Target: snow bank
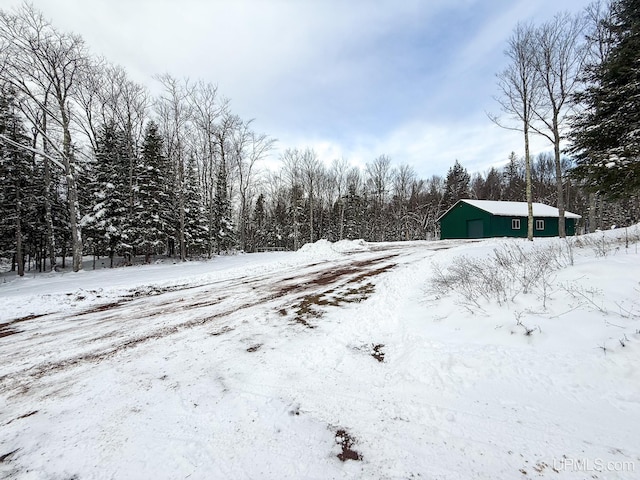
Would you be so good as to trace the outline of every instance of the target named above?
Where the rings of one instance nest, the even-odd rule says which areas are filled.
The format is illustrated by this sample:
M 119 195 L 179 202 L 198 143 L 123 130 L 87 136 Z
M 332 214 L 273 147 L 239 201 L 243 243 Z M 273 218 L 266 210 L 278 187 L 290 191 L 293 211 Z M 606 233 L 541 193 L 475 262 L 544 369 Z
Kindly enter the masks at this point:
M 334 243 L 332 248 L 336 251 L 342 253 L 350 253 L 358 251 L 368 251 L 369 249 L 367 246 L 365 241 L 361 239 L 356 240 L 342 240 Z
M 333 259 L 342 255 L 358 252 L 369 251 L 369 248 L 364 240 L 343 240 L 333 243 L 325 239 L 321 239 L 313 243 L 308 243 L 302 246 L 298 251 L 306 256 L 317 258 Z

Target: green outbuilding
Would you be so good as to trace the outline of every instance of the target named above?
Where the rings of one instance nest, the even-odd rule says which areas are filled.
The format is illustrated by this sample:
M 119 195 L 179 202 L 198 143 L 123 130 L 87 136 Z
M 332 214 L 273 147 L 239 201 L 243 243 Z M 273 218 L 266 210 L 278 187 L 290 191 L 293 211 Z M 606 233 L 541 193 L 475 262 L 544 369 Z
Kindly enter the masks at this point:
M 476 200 L 464 199 L 456 203 L 439 218 L 441 239 L 462 239 L 504 237 L 527 237 L 528 206 L 525 202 Z M 533 203 L 534 231 L 534 237 L 549 237 L 558 236 L 559 212 L 557 208 L 540 203 Z M 577 222 L 582 216 L 565 211 L 565 230 L 567 235 L 575 235 Z

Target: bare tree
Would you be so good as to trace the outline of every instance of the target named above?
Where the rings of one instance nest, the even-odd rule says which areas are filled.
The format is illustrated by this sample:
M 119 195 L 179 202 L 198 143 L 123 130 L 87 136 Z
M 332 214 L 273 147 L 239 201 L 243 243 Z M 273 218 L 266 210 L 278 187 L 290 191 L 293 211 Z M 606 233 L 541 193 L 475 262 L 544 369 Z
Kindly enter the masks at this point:
M 214 137 L 216 149 L 218 157 L 218 177 L 216 187 L 216 196 L 213 217 L 214 232 L 216 235 L 216 250 L 219 255 L 221 248 L 221 239 L 219 234 L 224 217 L 227 213 L 227 209 L 231 209 L 230 200 L 233 195 L 233 182 L 230 181 L 230 177 L 237 172 L 235 162 L 233 161 L 234 153 L 234 133 L 242 126 L 242 120 L 236 115 L 227 110 L 225 110 L 214 131 Z M 221 176 L 224 176 L 223 186 L 220 182 Z
M 250 194 L 254 181 L 254 176 L 256 163 L 266 157 L 273 147 L 275 140 L 270 138 L 264 134 L 258 134 L 250 129 L 252 121 L 240 122 L 232 135 L 233 161 L 238 182 L 239 206 L 239 221 L 240 247 L 246 251 L 246 240 L 247 228 L 249 220 L 249 209 L 251 202 Z
M 195 132 L 192 140 L 195 144 L 193 149 L 198 160 L 205 207 L 207 212 L 209 236 L 208 241 L 208 253 L 209 257 L 213 254 L 214 234 L 216 185 L 219 168 L 219 159 L 218 130 L 221 119 L 229 114 L 229 101 L 219 96 L 217 86 L 210 83 L 198 82 L 191 91 L 189 99 L 192 109 Z
M 317 190 L 320 185 L 320 181 L 323 171 L 323 166 L 319 160 L 314 150 L 310 149 L 305 149 L 301 157 L 301 172 L 304 186 L 307 191 L 309 208 L 308 214 L 309 228 L 309 240 L 311 244 L 315 241 L 314 230 L 314 211 L 316 198 L 319 196 Z
M 411 229 L 410 225 L 414 219 L 409 211 L 409 202 L 414 184 L 416 179 L 416 175 L 414 169 L 409 165 L 405 164 L 401 164 L 395 171 L 393 178 L 393 191 L 396 226 L 398 237 L 403 240 L 410 240 L 410 233 Z
M 438 230 L 439 226 L 437 220 L 446 210 L 444 202 L 444 197 L 446 185 L 446 180 L 442 177 L 434 174 L 426 183 L 426 200 L 425 204 L 422 208 L 422 221 L 424 230 L 434 238 L 438 238 Z
M 134 200 L 135 174 L 135 162 L 140 155 L 139 148 L 142 142 L 146 122 L 151 104 L 149 93 L 146 87 L 131 80 L 124 69 L 118 66 L 107 66 L 105 72 L 107 88 L 101 91 L 101 103 L 109 107 L 112 116 L 118 126 L 126 133 L 127 151 L 129 159 L 129 176 L 128 180 L 129 190 L 129 204 L 131 209 Z
M 588 44 L 582 41 L 585 30 L 585 23 L 583 15 L 572 15 L 568 13 L 563 13 L 556 16 L 536 29 L 534 42 L 534 65 L 540 81 L 541 92 L 540 101 L 533 109 L 535 121 L 530 124 L 533 130 L 547 139 L 553 144 L 554 152 L 557 198 L 557 207 L 559 211 L 559 235 L 562 239 L 566 236 L 565 227 L 565 200 L 561 162 L 561 143 L 564 138 L 572 105 L 571 101 L 581 78 L 588 52 Z
M 584 11 L 584 16 L 586 24 L 586 39 L 588 43 L 588 56 L 587 63 L 588 67 L 598 65 L 609 55 L 613 40 L 612 30 L 606 26 L 612 21 L 612 8 L 613 0 L 596 0 L 587 6 Z
M 150 98 L 146 87 L 131 80 L 123 67 L 109 64 L 104 61 L 94 62 L 82 78 L 79 94 L 79 102 L 83 110 L 85 117 L 82 127 L 95 152 L 98 148 L 97 141 L 97 129 L 102 125 L 114 124 L 124 133 L 125 137 L 128 166 L 127 192 L 129 209 L 133 209 L 136 183 L 136 165 L 140 154 L 139 150 L 142 140 L 145 124 L 150 108 Z
M 79 203 L 77 187 L 77 154 L 72 137 L 73 128 L 72 124 L 78 120 L 75 115 L 80 86 L 80 80 L 90 69 L 88 56 L 82 39 L 76 35 L 62 33 L 53 28 L 37 10 L 25 3 L 15 14 L 0 12 L 0 37 L 4 45 L 3 50 L 4 77 L 24 98 L 21 109 L 36 131 L 46 139 L 48 148 L 59 160 L 66 180 L 73 261 L 72 268 L 76 272 L 82 268 L 82 238 L 79 217 Z M 53 135 L 53 125 L 61 135 Z
M 185 216 L 185 170 L 186 154 L 185 150 L 188 134 L 188 123 L 191 118 L 191 107 L 188 102 L 190 87 L 188 80 L 181 83 L 173 77 L 167 74 L 163 74 L 156 77 L 163 87 L 163 91 L 156 104 L 156 109 L 161 120 L 161 126 L 164 133 L 168 159 L 172 162 L 175 173 L 175 194 L 177 199 L 178 219 L 178 225 L 177 234 L 181 261 L 186 261 Z
M 383 209 L 386 202 L 393 176 L 390 157 L 382 155 L 366 165 L 367 184 L 373 196 L 374 221 L 373 224 L 373 237 L 377 241 L 384 241 L 385 235 L 383 224 Z
M 343 240 L 344 236 L 345 202 L 343 198 L 346 192 L 347 186 L 347 174 L 349 167 L 348 161 L 344 158 L 336 159 L 332 162 L 331 169 L 331 174 L 336 190 L 336 202 L 338 202 L 339 208 L 338 231 L 338 239 Z
M 296 149 L 287 149 L 281 154 L 280 158 L 283 163 L 283 176 L 287 183 L 291 198 L 290 203 L 292 232 L 293 238 L 293 249 L 297 251 L 300 247 L 300 204 L 302 201 L 302 155 L 300 151 Z
M 527 237 L 531 242 L 533 238 L 533 220 L 530 146 L 529 137 L 534 117 L 534 113 L 540 102 L 541 93 L 540 82 L 535 65 L 535 30 L 532 24 L 518 23 L 509 39 L 505 54 L 510 61 L 509 65 L 497 75 L 498 81 L 499 95 L 496 99 L 504 113 L 508 115 L 517 124 L 504 124 L 498 116 L 490 115 L 491 120 L 501 127 L 522 132 L 524 137 L 525 155 L 526 196 L 528 207 L 528 220 Z

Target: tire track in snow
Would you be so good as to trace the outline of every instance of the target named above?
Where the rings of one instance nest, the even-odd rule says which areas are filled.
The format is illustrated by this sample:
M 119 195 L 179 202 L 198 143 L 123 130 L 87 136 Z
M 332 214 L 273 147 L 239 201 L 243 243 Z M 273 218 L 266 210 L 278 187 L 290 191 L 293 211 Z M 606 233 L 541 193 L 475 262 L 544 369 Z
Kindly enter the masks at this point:
M 82 364 L 99 362 L 140 345 L 223 319 L 232 314 L 278 300 L 285 305 L 295 304 L 309 294 L 321 295 L 338 291 L 346 286 L 383 273 L 395 265 L 394 259 L 401 254 L 395 252 L 384 254 L 356 254 L 338 261 L 315 263 L 289 268 L 282 272 L 274 272 L 173 289 L 150 296 L 124 300 L 90 308 L 72 315 L 51 314 L 42 316 L 49 323 L 53 323 L 49 332 L 18 332 L 12 335 L 17 341 L 12 343 L 14 348 L 5 352 L 4 357 L 11 358 L 24 357 L 18 368 L 0 375 L 0 391 L 19 395 L 31 391 L 32 382 Z M 185 312 L 195 313 L 193 318 L 168 325 L 145 325 L 150 317 L 167 322 L 172 317 L 184 316 Z M 209 297 L 217 292 L 213 285 L 226 290 L 231 289 L 231 293 L 217 296 L 213 301 Z M 192 291 L 197 294 L 191 299 L 174 298 L 185 291 Z M 31 360 L 49 355 L 49 360 L 33 364 Z M 142 328 L 139 332 L 130 332 L 123 327 Z M 299 275 L 290 276 L 294 269 Z M 65 356 L 67 350 L 73 353 Z M 155 303 L 160 297 L 163 301 Z

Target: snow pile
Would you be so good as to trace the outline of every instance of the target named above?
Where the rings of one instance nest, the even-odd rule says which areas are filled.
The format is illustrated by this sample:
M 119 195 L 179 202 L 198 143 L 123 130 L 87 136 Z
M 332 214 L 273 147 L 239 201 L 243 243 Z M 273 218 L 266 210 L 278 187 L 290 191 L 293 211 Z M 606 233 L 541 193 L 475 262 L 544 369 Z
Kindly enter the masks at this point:
M 366 251 L 370 250 L 363 239 L 359 239 L 357 240 L 341 240 L 334 243 L 332 247 L 334 251 L 342 253 L 349 253 Z
M 369 249 L 367 246 L 365 241 L 361 239 L 357 240 L 343 240 L 333 243 L 325 239 L 321 239 L 313 243 L 308 243 L 302 246 L 298 251 L 306 256 L 321 259 L 332 259 L 345 254 L 368 251 Z

